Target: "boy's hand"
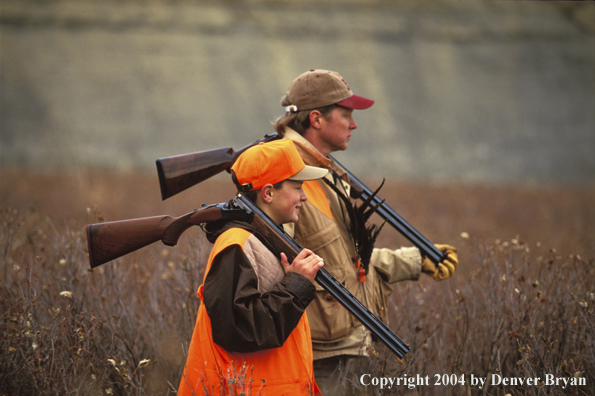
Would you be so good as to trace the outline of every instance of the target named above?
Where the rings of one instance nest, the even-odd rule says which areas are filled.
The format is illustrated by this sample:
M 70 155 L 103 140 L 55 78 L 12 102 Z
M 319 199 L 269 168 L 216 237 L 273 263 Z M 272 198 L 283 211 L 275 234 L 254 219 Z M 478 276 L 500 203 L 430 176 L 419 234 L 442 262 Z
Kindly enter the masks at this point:
M 289 263 L 285 254 L 281 252 L 281 263 L 283 266 L 286 273 L 293 272 L 300 274 L 313 282 L 317 272 L 324 264 L 323 259 L 308 249 L 303 249 L 295 258 L 291 265 Z

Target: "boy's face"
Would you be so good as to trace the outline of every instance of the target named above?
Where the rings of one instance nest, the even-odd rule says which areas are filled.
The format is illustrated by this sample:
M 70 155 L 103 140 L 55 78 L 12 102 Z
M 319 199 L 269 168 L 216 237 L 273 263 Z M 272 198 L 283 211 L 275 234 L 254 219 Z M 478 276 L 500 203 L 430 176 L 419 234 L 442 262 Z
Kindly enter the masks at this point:
M 298 181 L 287 180 L 283 182 L 281 189 L 270 188 L 271 199 L 269 207 L 270 211 L 269 216 L 279 224 L 294 222 L 298 221 L 298 216 L 302 203 L 308 199 L 302 187 L 303 182 Z

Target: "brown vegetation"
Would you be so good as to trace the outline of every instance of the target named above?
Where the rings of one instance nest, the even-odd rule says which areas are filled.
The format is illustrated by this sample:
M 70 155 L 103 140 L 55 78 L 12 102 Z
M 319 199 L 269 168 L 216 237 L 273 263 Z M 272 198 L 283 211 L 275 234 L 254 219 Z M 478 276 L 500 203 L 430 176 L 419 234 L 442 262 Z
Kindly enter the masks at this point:
M 205 203 L 223 202 L 234 194 L 226 177 L 217 178 L 161 203 L 156 175 L 82 171 L 62 174 L 44 174 L 4 170 L 0 175 L 0 271 L 3 280 L 0 289 L 0 395 L 103 394 L 163 395 L 176 393 L 199 302 L 196 295 L 209 246 L 199 228 L 187 231 L 174 249 L 156 244 L 90 271 L 83 229 L 87 223 L 166 214 L 179 216 Z M 539 188 L 504 188 L 454 185 L 432 186 L 390 182 L 380 191 L 386 201 L 432 241 L 457 245 L 461 264 L 454 278 L 438 283 L 425 276 L 419 281 L 393 285 L 391 327 L 412 349 L 400 363 L 380 344 L 377 355 L 357 369 L 356 376 L 367 373 L 374 377 L 428 377 L 428 384 L 415 387 L 419 394 L 527 395 L 592 394 L 595 381 L 595 270 L 593 266 L 595 257 L 595 191 L 591 189 Z M 470 383 L 471 374 L 491 380 L 493 374 L 508 378 L 556 377 L 585 378 L 586 386 L 525 385 L 480 387 Z M 389 389 L 355 383 L 346 386 L 357 394 L 402 394 L 409 390 L 403 385 Z M 378 245 L 393 247 L 408 244 L 397 234 L 385 226 Z M 449 384 L 434 385 L 437 379 L 448 379 Z

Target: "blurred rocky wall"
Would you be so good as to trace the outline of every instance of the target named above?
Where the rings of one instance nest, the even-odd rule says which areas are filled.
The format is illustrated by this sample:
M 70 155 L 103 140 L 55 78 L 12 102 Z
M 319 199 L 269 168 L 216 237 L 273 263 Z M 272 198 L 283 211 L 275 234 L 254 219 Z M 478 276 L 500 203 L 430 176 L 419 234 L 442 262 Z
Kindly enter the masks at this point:
M 0 167 L 52 168 L 89 167 L 154 170 L 156 158 L 226 146 L 239 148 L 273 131 L 270 124 L 282 111 L 279 101 L 293 77 L 310 68 L 338 70 L 356 93 L 376 100 L 374 107 L 354 114 L 360 127 L 355 131 L 348 151 L 335 156 L 360 177 L 383 177 L 424 182 L 514 183 L 595 185 L 595 7 L 593 2 L 391 1 L 181 1 L 101 1 L 3 0 L 0 9 Z

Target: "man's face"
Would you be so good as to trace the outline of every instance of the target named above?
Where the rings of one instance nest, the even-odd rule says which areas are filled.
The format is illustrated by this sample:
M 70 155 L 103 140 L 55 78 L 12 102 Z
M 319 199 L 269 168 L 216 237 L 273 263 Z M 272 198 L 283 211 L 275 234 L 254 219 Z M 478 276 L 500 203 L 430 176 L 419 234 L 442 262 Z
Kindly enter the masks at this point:
M 346 150 L 351 136 L 351 131 L 357 128 L 357 124 L 352 116 L 353 110 L 343 107 L 337 107 L 332 111 L 328 120 L 324 117 L 321 117 L 321 127 L 319 133 L 319 141 L 320 145 L 319 150 L 323 155 L 327 155 L 335 151 L 339 151 Z
M 299 181 L 286 180 L 282 185 L 281 189 L 271 189 L 272 199 L 270 207 L 271 211 L 270 215 L 278 224 L 282 224 L 292 222 L 297 222 L 299 211 L 303 202 L 307 201 L 307 196 L 302 187 L 303 182 Z

